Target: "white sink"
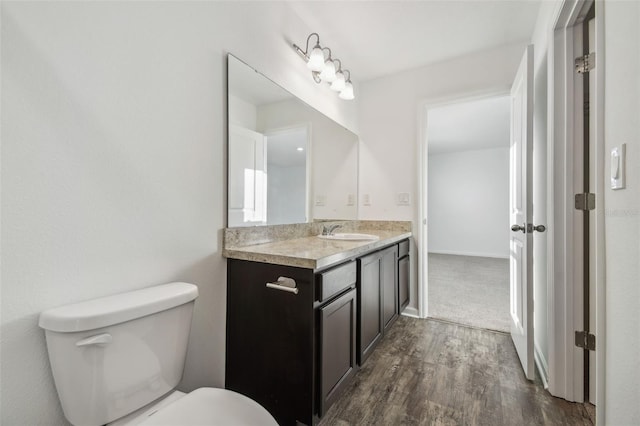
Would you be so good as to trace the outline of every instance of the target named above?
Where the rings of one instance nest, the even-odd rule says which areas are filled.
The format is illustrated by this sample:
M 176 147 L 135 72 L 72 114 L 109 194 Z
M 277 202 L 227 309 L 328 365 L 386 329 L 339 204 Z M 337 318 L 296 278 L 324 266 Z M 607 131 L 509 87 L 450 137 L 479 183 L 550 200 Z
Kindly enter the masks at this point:
M 335 240 L 358 241 L 374 241 L 379 239 L 379 237 L 375 235 L 370 234 L 358 233 L 335 233 L 331 235 L 319 235 L 316 237 L 323 239 Z

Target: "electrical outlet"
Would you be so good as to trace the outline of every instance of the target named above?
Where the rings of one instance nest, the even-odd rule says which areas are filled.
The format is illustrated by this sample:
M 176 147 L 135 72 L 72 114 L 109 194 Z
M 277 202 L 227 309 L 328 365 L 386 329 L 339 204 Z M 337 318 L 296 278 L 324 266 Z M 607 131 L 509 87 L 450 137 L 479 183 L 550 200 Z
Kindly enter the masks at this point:
M 363 194 L 363 205 L 368 206 L 372 205 L 371 204 L 370 195 L 368 194 Z
M 317 195 L 316 198 L 315 205 L 318 206 L 325 206 L 326 201 L 326 197 L 323 195 Z

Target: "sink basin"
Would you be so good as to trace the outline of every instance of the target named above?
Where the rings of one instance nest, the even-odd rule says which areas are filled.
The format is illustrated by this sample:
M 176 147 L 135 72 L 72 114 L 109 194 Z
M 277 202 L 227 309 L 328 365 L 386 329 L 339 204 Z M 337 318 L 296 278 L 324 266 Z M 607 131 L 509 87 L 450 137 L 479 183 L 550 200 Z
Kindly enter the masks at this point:
M 358 233 L 335 233 L 331 235 L 319 235 L 316 237 L 323 239 L 335 240 L 352 241 L 374 241 L 379 239 L 379 237 L 375 235 L 370 234 Z

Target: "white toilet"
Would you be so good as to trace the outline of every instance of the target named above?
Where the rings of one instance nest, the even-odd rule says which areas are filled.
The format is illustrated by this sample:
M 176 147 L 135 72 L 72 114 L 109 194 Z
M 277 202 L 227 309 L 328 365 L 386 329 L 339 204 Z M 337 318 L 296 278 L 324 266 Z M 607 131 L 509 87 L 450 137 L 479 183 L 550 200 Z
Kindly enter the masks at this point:
M 40 315 L 39 324 L 45 331 L 49 357 L 55 383 L 65 416 L 72 424 L 86 426 L 110 424 L 115 426 L 132 425 L 182 425 L 278 425 L 273 417 L 258 403 L 240 394 L 225 389 L 201 388 L 187 394 L 174 390 L 182 377 L 193 308 L 198 292 L 196 285 L 184 283 L 171 283 L 47 310 Z

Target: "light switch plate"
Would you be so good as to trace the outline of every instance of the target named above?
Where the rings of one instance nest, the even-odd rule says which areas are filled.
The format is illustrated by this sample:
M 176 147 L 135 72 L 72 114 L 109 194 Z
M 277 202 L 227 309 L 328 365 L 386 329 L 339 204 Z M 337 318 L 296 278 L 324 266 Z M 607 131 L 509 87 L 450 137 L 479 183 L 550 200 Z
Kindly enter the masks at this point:
M 610 166 L 611 188 L 615 190 L 621 189 L 625 189 L 625 182 L 626 164 L 625 166 L 626 158 L 626 144 L 624 143 L 618 147 L 614 147 L 611 151 Z
M 348 194 L 347 197 L 347 206 L 353 206 L 355 203 L 355 195 L 353 194 Z
M 404 193 L 398 193 L 397 198 L 397 205 L 401 205 L 406 206 L 410 205 L 410 194 L 408 193 L 402 192 Z

